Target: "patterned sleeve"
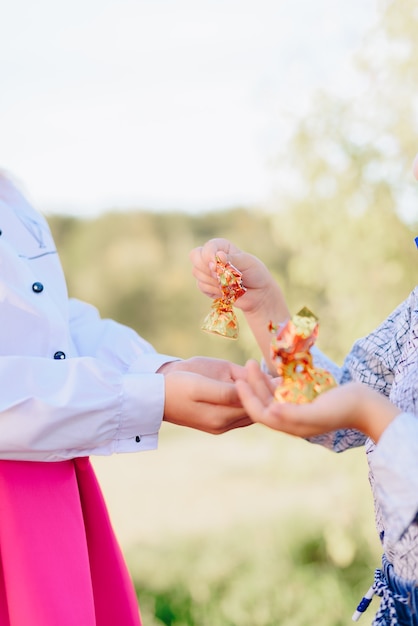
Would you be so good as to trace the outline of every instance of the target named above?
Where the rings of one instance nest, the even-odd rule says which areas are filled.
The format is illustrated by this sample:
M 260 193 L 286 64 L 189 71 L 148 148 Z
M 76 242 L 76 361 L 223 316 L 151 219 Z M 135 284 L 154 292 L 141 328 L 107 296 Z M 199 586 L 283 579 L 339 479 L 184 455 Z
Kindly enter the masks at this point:
M 405 343 L 407 341 L 410 328 L 410 300 L 408 299 L 401 304 L 381 325 L 367 336 L 357 341 L 345 361 L 340 382 L 343 383 L 349 380 L 356 380 L 365 384 L 369 387 L 389 397 L 394 377 L 394 373 L 402 355 Z
M 407 339 L 410 323 L 410 310 L 409 301 L 406 300 L 377 328 L 365 337 L 357 341 L 346 358 L 336 377 L 339 383 L 343 384 L 352 380 L 359 381 L 385 395 L 389 396 L 394 376 L 394 370 L 401 356 L 404 343 Z M 338 452 L 363 445 L 367 438 L 364 434 L 352 429 L 346 429 L 325 434 L 309 439 L 311 442 L 319 444 Z M 327 363 L 319 351 L 315 348 L 314 359 L 315 363 L 322 367 L 327 367 Z
M 341 429 L 341 430 L 329 432 L 309 438 L 308 441 L 325 447 L 335 452 L 341 452 L 351 448 L 363 446 L 367 438 L 363 433 L 353 429 Z M 337 366 L 315 346 L 311 350 L 314 360 L 315 366 L 323 368 L 330 371 L 339 384 L 351 381 L 350 375 L 344 366 L 342 369 Z

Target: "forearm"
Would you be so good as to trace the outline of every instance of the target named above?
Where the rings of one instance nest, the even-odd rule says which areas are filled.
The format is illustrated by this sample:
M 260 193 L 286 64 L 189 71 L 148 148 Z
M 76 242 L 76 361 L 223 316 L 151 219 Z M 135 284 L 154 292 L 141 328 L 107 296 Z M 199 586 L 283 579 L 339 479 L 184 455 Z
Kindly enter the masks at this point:
M 347 425 L 362 432 L 369 437 L 376 443 L 380 440 L 380 438 L 392 421 L 401 413 L 400 409 L 389 401 L 386 397 L 362 384 L 357 384 L 356 387 L 358 395 L 358 409 L 353 416 L 353 423 Z
M 245 318 L 257 342 L 269 371 L 272 375 L 276 375 L 277 371 L 275 366 L 271 359 L 271 349 L 272 335 L 270 329 L 270 324 L 277 325 L 285 321 L 290 317 L 290 313 L 280 288 L 272 278 L 270 285 L 264 291 L 264 295 L 252 310 L 244 311 Z

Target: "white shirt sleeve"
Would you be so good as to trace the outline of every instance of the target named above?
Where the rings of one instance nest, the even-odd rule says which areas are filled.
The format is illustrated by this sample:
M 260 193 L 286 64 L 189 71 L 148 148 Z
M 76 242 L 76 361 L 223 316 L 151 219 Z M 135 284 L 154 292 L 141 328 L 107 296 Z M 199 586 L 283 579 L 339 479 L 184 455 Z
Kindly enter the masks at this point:
M 412 413 L 400 413 L 385 430 L 371 456 L 370 465 L 374 475 L 375 486 L 374 492 L 382 513 L 386 537 L 392 541 L 398 540 L 416 516 L 418 509 L 418 420 Z
M 165 388 L 163 375 L 155 373 L 159 367 L 174 358 L 156 353 L 152 346 L 131 329 L 110 320 L 102 320 L 94 307 L 68 298 L 65 282 L 55 246 L 47 224 L 10 181 L 0 174 L 0 452 L 0 459 L 55 461 L 86 455 L 151 449 L 157 446 L 158 433 L 164 413 Z
M 164 410 L 164 378 L 161 374 L 129 372 L 122 374 L 118 368 L 91 357 L 79 357 L 60 360 L 21 356 L 0 357 L 0 379 L 2 383 L 2 393 L 0 399 L 0 459 L 55 461 L 92 454 L 110 454 L 114 452 L 143 450 L 155 448 Z
M 95 307 L 79 300 L 72 298 L 69 302 L 70 319 L 69 323 L 70 327 L 71 338 L 76 348 L 78 356 L 91 356 L 103 362 L 111 364 L 118 368 L 122 373 L 139 374 L 154 373 L 165 363 L 180 359 L 176 357 L 157 353 L 153 346 L 131 328 L 110 319 L 102 319 Z
M 155 373 L 159 366 L 175 358 L 155 352 L 153 347 L 130 328 L 110 320 L 102 320 L 94 307 L 77 300 L 70 300 L 70 334 L 77 351 L 76 356 L 60 360 L 39 357 L 17 356 L 0 357 L 0 378 L 3 388 L 0 401 L 0 459 L 56 461 L 83 455 L 104 455 L 119 452 L 135 452 L 156 448 L 164 409 L 164 376 Z

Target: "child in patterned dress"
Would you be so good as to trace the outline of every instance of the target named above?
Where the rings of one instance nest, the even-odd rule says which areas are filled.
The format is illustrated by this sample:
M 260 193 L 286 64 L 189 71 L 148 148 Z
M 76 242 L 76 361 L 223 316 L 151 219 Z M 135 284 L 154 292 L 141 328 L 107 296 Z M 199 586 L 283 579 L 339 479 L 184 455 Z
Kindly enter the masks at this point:
M 247 363 L 247 379 L 236 382 L 241 400 L 251 418 L 270 427 L 323 445 L 338 452 L 357 446 L 365 446 L 375 506 L 376 525 L 384 550 L 381 569 L 376 570 L 374 584 L 360 604 L 353 620 L 357 619 L 367 606 L 374 592 L 382 598 L 374 626 L 418 625 L 418 286 L 377 329 L 355 343 L 340 369 L 315 347 L 312 351 L 315 364 L 332 371 L 339 385 L 319 396 L 310 404 L 282 404 L 274 401 L 276 368 L 270 355 L 271 335 L 268 329 L 269 322 L 279 323 L 289 318 L 289 312 L 281 290 L 264 264 L 257 258 L 240 250 L 226 239 L 213 239 L 191 252 L 193 272 L 201 291 L 211 297 L 217 297 L 219 293 L 214 267 L 216 257 L 227 260 L 242 272 L 242 279 L 247 291 L 234 305 L 241 309 L 263 353 L 264 361 L 262 368 L 254 360 Z M 418 180 L 418 156 L 414 163 L 414 174 Z

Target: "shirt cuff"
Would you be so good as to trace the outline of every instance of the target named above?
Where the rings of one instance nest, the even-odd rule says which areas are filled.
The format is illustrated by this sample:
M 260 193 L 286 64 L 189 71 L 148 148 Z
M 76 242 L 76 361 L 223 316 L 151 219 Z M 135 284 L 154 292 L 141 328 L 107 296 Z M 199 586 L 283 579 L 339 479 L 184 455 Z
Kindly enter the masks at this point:
M 113 453 L 133 453 L 153 450 L 157 449 L 158 445 L 158 433 L 153 434 L 145 435 L 135 437 L 130 439 L 118 440 L 114 442 Z
M 129 367 L 128 374 L 146 374 L 155 373 L 165 363 L 182 360 L 177 357 L 167 355 L 158 353 L 146 353 L 135 360 Z
M 381 436 L 377 445 L 370 459 L 370 466 L 375 478 L 375 494 L 382 511 L 386 537 L 393 541 L 398 540 L 403 534 L 414 519 L 418 510 L 418 418 L 411 413 L 401 413 L 392 421 Z
M 154 373 L 140 374 L 126 374 L 123 379 L 122 402 L 122 406 L 119 429 L 115 436 L 117 440 L 131 439 L 132 438 L 141 440 L 146 435 L 153 435 L 157 434 L 160 428 L 164 413 L 165 393 L 165 383 L 163 375 Z

